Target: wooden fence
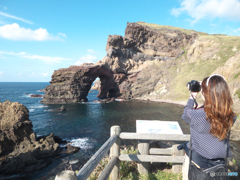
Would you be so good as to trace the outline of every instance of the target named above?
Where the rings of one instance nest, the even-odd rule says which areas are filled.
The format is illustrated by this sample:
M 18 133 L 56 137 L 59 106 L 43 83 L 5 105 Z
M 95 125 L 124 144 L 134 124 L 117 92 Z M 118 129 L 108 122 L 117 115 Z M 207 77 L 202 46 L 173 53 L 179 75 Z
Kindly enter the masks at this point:
M 151 134 L 135 133 L 131 133 L 121 132 L 120 126 L 111 126 L 111 136 L 102 146 L 90 159 L 80 170 L 76 175 L 78 180 L 86 180 L 94 170 L 98 164 L 107 153 L 110 148 L 110 155 L 111 159 L 106 167 L 101 174 L 98 180 L 107 180 L 110 174 L 110 179 L 113 180 L 119 179 L 119 169 L 120 161 L 134 161 L 138 162 L 138 170 L 140 174 L 147 174 L 150 166 L 150 162 L 155 162 L 164 163 L 168 162 L 172 163 L 172 172 L 177 173 L 182 172 L 182 164 L 184 160 L 184 150 L 177 151 L 177 146 L 180 144 L 175 144 L 171 147 L 165 148 L 153 148 L 149 149 L 149 141 L 190 141 L 190 135 L 166 134 Z M 130 140 L 138 140 L 138 155 L 120 154 L 121 139 Z

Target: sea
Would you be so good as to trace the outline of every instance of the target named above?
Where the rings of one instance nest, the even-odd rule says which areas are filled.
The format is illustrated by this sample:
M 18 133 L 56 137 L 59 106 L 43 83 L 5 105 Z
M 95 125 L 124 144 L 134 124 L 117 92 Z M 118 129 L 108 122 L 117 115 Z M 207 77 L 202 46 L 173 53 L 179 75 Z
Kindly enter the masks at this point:
M 31 98 L 30 94 L 36 94 L 45 95 L 40 90 L 51 84 L 46 82 L 0 82 L 0 102 L 4 102 L 9 99 L 12 102 L 19 102 L 27 107 L 29 111 L 29 118 L 32 122 L 33 126 L 33 130 L 37 136 L 49 135 L 51 133 L 69 142 L 72 146 L 81 147 L 80 151 L 76 153 L 62 157 L 56 160 L 47 167 L 37 172 L 26 175 L 19 175 L 20 180 L 21 179 L 37 180 L 54 179 L 57 173 L 61 172 L 62 170 L 71 169 L 75 170 L 80 169 L 83 164 L 99 149 L 110 136 L 110 126 L 119 125 L 122 132 L 136 132 L 136 120 L 151 120 L 174 121 L 178 121 L 183 133 L 189 133 L 189 125 L 182 120 L 181 117 L 183 110 L 183 106 L 174 104 L 146 101 L 135 100 L 125 101 L 118 101 L 107 103 L 102 103 L 96 102 L 98 91 L 96 90 L 92 90 L 87 94 L 88 102 L 84 103 L 80 103 L 64 104 L 67 110 L 64 112 L 50 111 L 53 109 L 62 107 L 62 104 L 43 104 L 40 102 L 42 98 Z M 78 167 L 66 167 L 63 162 L 67 159 L 70 160 L 79 160 Z M 123 142 L 122 145 L 134 145 L 135 141 L 131 142 Z M 61 145 L 66 147 L 66 144 Z

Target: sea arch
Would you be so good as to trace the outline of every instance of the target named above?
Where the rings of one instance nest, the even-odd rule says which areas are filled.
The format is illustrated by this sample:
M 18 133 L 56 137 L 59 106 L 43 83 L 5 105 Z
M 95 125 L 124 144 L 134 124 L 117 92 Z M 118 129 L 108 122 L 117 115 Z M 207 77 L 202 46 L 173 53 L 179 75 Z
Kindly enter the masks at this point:
M 66 103 L 87 102 L 87 96 L 92 84 L 98 76 L 101 82 L 101 86 L 99 92 L 98 97 L 102 99 L 108 97 L 116 97 L 119 92 L 118 87 L 115 82 L 112 70 L 107 68 L 102 65 L 95 65 L 91 63 L 87 63 L 80 66 L 71 66 L 68 68 L 64 68 L 54 71 L 52 78 L 49 85 L 45 88 L 45 94 L 41 102 L 47 104 L 59 104 Z

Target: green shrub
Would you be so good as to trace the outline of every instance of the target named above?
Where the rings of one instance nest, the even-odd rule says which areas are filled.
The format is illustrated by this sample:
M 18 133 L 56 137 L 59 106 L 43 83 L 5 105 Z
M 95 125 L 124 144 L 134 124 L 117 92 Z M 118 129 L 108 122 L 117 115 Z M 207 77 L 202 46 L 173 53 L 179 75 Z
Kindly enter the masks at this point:
M 240 72 L 238 73 L 234 76 L 235 79 L 238 78 L 239 74 L 240 75 Z

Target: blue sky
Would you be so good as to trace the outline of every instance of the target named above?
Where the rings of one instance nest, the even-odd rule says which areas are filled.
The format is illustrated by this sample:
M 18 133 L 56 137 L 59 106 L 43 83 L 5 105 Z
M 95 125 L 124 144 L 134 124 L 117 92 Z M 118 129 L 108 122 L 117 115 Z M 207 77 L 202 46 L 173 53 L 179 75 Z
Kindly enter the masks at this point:
M 0 0 L 0 82 L 47 82 L 51 80 L 51 76 L 54 71 L 60 68 L 66 68 L 72 65 L 79 65 L 83 63 L 91 62 L 95 63 L 106 55 L 105 49 L 108 36 L 114 34 L 123 36 L 127 23 L 141 21 L 163 25 L 168 25 L 205 32 L 211 34 L 224 34 L 236 36 L 240 36 L 240 0 L 172 0 L 168 1 L 152 0 L 125 0 L 117 1 L 103 0 L 105 1 L 95 0 L 86 1 L 80 0 L 43 0 L 39 1 L 23 0 Z

